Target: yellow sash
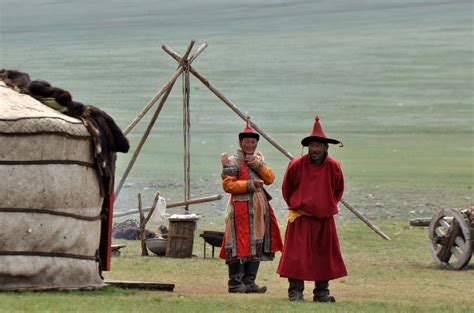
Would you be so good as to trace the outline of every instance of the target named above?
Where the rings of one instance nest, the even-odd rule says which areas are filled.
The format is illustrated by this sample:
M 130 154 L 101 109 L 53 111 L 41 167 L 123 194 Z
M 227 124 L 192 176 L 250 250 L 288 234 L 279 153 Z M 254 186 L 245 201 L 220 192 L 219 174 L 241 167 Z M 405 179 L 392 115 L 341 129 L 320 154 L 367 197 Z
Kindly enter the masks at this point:
M 297 218 L 303 215 L 309 216 L 310 215 L 305 212 L 300 210 L 295 211 L 293 210 L 289 210 L 288 213 L 288 220 L 290 223 L 294 222 Z

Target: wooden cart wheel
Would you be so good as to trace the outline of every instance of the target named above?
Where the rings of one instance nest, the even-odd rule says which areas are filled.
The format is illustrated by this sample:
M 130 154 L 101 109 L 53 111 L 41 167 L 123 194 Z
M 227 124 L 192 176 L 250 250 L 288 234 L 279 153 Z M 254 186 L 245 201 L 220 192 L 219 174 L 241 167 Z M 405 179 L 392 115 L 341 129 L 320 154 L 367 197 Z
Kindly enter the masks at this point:
M 461 269 L 468 264 L 472 256 L 474 240 L 473 242 L 474 231 L 471 227 L 469 219 L 458 210 L 449 208 L 450 209 L 443 209 L 437 212 L 432 219 L 429 226 L 429 246 L 433 259 L 439 264 L 444 267 L 452 269 Z

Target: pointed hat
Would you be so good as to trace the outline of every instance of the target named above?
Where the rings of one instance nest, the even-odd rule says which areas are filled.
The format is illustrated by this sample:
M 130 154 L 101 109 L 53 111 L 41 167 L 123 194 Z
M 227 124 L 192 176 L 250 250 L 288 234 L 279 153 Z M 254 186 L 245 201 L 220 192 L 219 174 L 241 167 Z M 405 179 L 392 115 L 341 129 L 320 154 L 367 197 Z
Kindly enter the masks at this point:
M 323 130 L 319 121 L 319 116 L 316 116 L 315 121 L 315 123 L 312 132 L 309 136 L 304 138 L 300 143 L 304 146 L 308 146 L 308 144 L 312 141 L 316 141 L 325 143 L 338 144 L 343 144 L 338 140 L 329 138 Z
M 250 117 L 251 116 L 247 115 L 246 124 L 246 126 L 244 130 L 240 133 L 239 134 L 239 140 L 241 140 L 244 138 L 254 138 L 258 141 L 260 136 L 259 135 L 258 133 L 254 131 L 250 124 Z

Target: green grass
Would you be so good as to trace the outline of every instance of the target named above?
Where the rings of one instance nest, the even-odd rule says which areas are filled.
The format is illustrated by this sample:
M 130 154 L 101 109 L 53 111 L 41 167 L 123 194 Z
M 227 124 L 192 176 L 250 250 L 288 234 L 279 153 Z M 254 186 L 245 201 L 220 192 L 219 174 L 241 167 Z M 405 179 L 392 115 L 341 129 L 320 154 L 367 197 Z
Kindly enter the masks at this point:
M 310 301 L 312 286 L 311 282 L 306 282 L 306 301 L 302 303 L 290 303 L 287 299 L 287 281 L 275 273 L 279 255 L 275 261 L 262 263 L 257 283 L 268 286 L 268 292 L 263 295 L 240 295 L 228 294 L 226 290 L 227 269 L 223 260 L 209 258 L 211 248 L 207 248 L 207 259 L 203 258 L 202 240 L 198 235 L 202 229 L 197 230 L 193 254 L 197 255 L 190 259 L 175 259 L 152 256 L 142 258 L 138 242 L 122 241 L 114 242 L 128 244 L 122 251 L 122 255 L 112 259 L 112 271 L 105 273 L 106 279 L 135 280 L 175 284 L 175 292 L 159 292 L 139 290 L 130 290 L 108 287 L 98 291 L 68 292 L 0 293 L 1 312 L 21 311 L 28 312 L 131 312 L 241 312 L 245 310 L 252 312 L 308 312 L 316 310 L 327 312 L 472 312 L 474 301 L 471 294 L 474 275 L 472 262 L 464 271 L 451 271 L 439 269 L 432 260 L 427 245 L 428 232 L 426 228 L 411 227 L 405 222 L 378 220 L 376 222 L 393 240 L 384 241 L 359 221 L 338 222 L 341 245 L 348 269 L 349 276 L 331 282 L 330 287 L 337 300 L 337 304 L 315 304 Z

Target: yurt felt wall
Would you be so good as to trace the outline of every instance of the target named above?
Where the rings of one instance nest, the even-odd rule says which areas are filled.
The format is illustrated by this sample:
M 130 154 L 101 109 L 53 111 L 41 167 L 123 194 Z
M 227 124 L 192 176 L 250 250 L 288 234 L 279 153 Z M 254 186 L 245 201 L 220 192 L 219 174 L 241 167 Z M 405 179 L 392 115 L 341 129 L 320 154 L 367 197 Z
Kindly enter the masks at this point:
M 103 281 L 100 276 L 96 257 L 100 242 L 100 214 L 103 199 L 100 192 L 99 179 L 95 164 L 92 140 L 81 121 L 58 112 L 46 106 L 27 95 L 17 93 L 0 82 L 0 290 L 76 289 L 103 286 Z

